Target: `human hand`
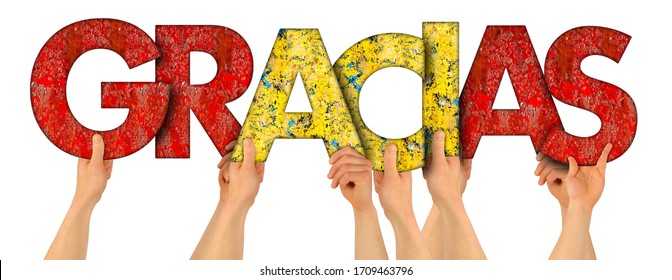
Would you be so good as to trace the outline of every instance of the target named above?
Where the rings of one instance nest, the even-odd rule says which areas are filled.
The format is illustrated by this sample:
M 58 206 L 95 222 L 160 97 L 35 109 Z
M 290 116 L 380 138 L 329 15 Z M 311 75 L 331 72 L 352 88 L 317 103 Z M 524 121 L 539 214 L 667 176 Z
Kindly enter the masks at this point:
M 540 185 L 546 182 L 551 192 L 556 198 L 560 202 L 561 206 L 566 208 L 574 202 L 592 209 L 599 199 L 604 189 L 606 165 L 609 154 L 613 146 L 609 143 L 605 147 L 595 166 L 579 166 L 573 157 L 568 157 L 569 166 L 556 162 L 549 158 L 542 155 L 537 156 L 540 162 L 535 173 L 540 176 L 539 181 Z
M 101 135 L 95 134 L 92 138 L 92 154 L 91 159 L 80 158 L 78 161 L 77 172 L 77 183 L 76 187 L 75 200 L 88 204 L 92 206 L 99 202 L 106 187 L 107 182 L 111 176 L 112 168 L 113 164 L 112 160 L 103 160 L 104 156 L 104 143 Z
M 384 172 L 374 172 L 375 191 L 379 194 L 379 198 L 385 214 L 387 218 L 394 222 L 395 220 L 412 217 L 414 219 L 412 204 L 411 172 L 405 172 L 399 173 L 396 166 L 397 156 L 397 148 L 395 144 L 390 144 L 385 147 L 384 162 Z
M 431 148 L 433 153 L 426 160 L 423 169 L 423 176 L 427 181 L 428 187 L 433 199 L 434 203 L 438 205 L 442 205 L 452 202 L 457 199 L 460 199 L 466 187 L 466 183 L 470 176 L 471 168 L 471 160 L 462 160 L 458 157 L 446 157 L 444 152 L 445 140 L 445 133 L 439 130 L 434 133 Z
M 221 170 L 218 174 L 218 181 L 220 188 L 220 200 L 223 204 L 227 201 L 229 189 L 229 177 L 230 161 L 232 154 L 233 149 L 238 141 L 234 140 L 228 144 L 225 148 L 227 152 L 220 161 L 217 166 Z
M 230 162 L 228 169 L 228 191 L 226 195 L 223 195 L 226 199 L 225 203 L 246 208 L 251 207 L 259 190 L 260 184 L 263 180 L 264 172 L 264 162 L 255 162 L 256 151 L 252 139 L 246 138 L 243 143 L 243 162 Z M 223 170 L 222 181 L 227 182 L 226 172 Z
M 329 161 L 332 166 L 327 176 L 332 182 L 331 187 L 335 188 L 339 185 L 343 195 L 351 204 L 355 211 L 364 211 L 373 207 L 372 196 L 372 165 L 371 161 L 367 159 L 350 147 L 347 147 L 338 151 L 332 155 Z
M 538 153 L 536 158 L 539 163 L 534 173 L 539 177 L 538 184 L 541 185 L 546 184 L 550 192 L 558 201 L 561 207 L 561 209 L 566 210 L 569 204 L 569 198 L 567 192 L 567 187 L 565 179 L 569 168 L 568 165 L 556 161 L 546 156 L 540 152 Z

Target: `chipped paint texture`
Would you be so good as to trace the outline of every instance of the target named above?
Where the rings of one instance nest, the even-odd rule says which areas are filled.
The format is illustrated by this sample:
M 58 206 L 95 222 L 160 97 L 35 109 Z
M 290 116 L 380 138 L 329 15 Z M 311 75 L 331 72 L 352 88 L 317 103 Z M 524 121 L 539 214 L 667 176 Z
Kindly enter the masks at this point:
M 424 166 L 425 154 L 433 132 L 440 128 L 446 132 L 446 155 L 457 155 L 459 143 L 458 120 L 459 116 L 458 51 L 458 23 L 428 23 L 423 25 L 423 39 L 405 34 L 379 34 L 363 40 L 346 50 L 334 65 L 344 95 L 366 152 L 366 157 L 372 161 L 374 170 L 383 171 L 383 158 L 385 145 L 393 142 L 398 147 L 397 164 L 398 171 L 409 171 Z M 415 133 L 403 139 L 388 139 L 378 135 L 367 127 L 362 118 L 359 107 L 359 98 L 362 87 L 367 78 L 377 71 L 387 67 L 402 67 L 410 70 L 423 77 L 423 127 Z
M 546 79 L 549 88 L 554 97 L 563 102 L 595 113 L 600 119 L 602 124 L 599 132 L 591 137 L 577 137 L 557 128 L 551 131 L 543 148 L 543 152 L 556 160 L 566 162 L 568 157 L 573 156 L 580 165 L 591 165 L 596 163 L 606 143 L 612 143 L 613 147 L 608 159 L 610 161 L 619 157 L 628 149 L 634 139 L 637 126 L 637 114 L 634 102 L 625 91 L 611 84 L 589 77 L 582 73 L 580 66 L 583 59 L 592 55 L 601 55 L 618 62 L 623 54 L 631 37 L 628 35 L 612 29 L 601 27 L 580 27 L 568 31 L 558 37 L 548 52 L 545 65 Z
M 459 23 L 423 23 L 423 35 L 425 50 L 425 75 L 423 81 L 423 127 L 425 131 L 426 153 L 431 153 L 430 147 L 433 133 L 438 130 L 443 130 L 446 136 L 445 143 L 445 156 L 459 156 L 459 49 Z
M 265 161 L 276 138 L 323 138 L 329 156 L 344 147 L 354 147 L 359 153 L 364 154 L 355 128 L 335 75 L 319 32 L 315 29 L 280 29 L 248 113 L 240 136 L 232 157 L 233 161 L 242 161 L 242 140 L 247 137 L 254 140 L 256 151 L 256 161 Z M 286 113 L 285 109 L 296 78 L 300 74 L 313 111 L 308 113 Z
M 424 133 L 422 129 L 404 139 L 388 139 L 378 135 L 367 127 L 362 118 L 359 107 L 359 99 L 361 90 L 366 79 L 377 71 L 387 67 L 401 67 L 411 70 L 424 78 L 424 48 L 422 39 L 411 35 L 394 33 L 395 34 L 379 34 L 365 39 L 357 43 L 344 52 L 334 65 L 334 69 L 338 77 L 341 87 L 357 129 L 368 159 L 372 161 L 374 170 L 383 171 L 383 163 L 384 147 L 390 143 L 394 143 L 398 147 L 397 162 L 397 168 L 401 171 L 407 171 L 420 167 L 424 164 L 425 148 Z
M 543 73 L 525 26 L 488 26 L 483 37 L 460 98 L 461 142 L 463 146 L 463 157 L 472 159 L 482 135 L 529 135 L 536 151 L 540 151 L 548 132 L 553 128 L 563 129 L 559 116 L 545 82 Z M 512 86 L 510 85 L 500 85 L 505 69 L 508 72 L 520 109 L 492 109 L 497 92 L 500 86 Z
M 188 158 L 190 154 L 190 110 L 195 115 L 221 155 L 225 154 L 225 145 L 236 139 L 242 127 L 226 106 L 226 103 L 233 101 L 242 95 L 250 85 L 253 69 L 252 53 L 244 38 L 231 29 L 219 26 L 156 26 L 157 42 L 162 55 L 156 62 L 156 81 L 171 85 L 169 110 L 163 126 L 157 135 L 156 142 L 156 158 Z M 217 65 L 217 71 L 212 81 L 202 85 L 190 85 L 190 54 L 193 50 L 211 54 Z
M 104 157 L 110 159 L 127 156 L 137 151 L 149 143 L 161 126 L 168 106 L 168 85 L 156 83 L 102 83 L 102 108 L 128 108 L 129 112 L 125 122 L 113 130 L 99 132 L 88 129 L 77 121 L 70 110 L 66 96 L 66 84 L 69 72 L 76 59 L 87 51 L 95 49 L 109 49 L 120 55 L 131 69 L 159 57 L 159 52 L 151 38 L 136 26 L 122 21 L 109 19 L 91 19 L 71 24 L 60 30 L 49 39 L 40 51 L 34 65 L 31 80 L 31 101 L 33 112 L 39 126 L 49 140 L 66 153 L 83 158 L 91 158 L 91 138 L 96 133 L 100 133 L 106 143 Z

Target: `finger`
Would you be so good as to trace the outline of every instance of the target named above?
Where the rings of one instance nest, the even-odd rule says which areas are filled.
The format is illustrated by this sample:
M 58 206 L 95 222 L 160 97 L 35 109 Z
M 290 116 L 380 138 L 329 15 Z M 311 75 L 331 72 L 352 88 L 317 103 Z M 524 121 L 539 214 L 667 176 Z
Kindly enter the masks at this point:
M 425 163 L 422 167 L 423 178 L 426 180 L 428 179 L 430 170 L 431 170 L 431 163 L 433 159 L 432 155 L 430 155 L 425 159 Z
M 410 180 L 411 178 L 411 172 L 409 171 L 405 171 L 407 172 L 403 172 L 399 173 L 399 177 L 400 176 L 402 180 L 406 179 Z
M 445 153 L 444 149 L 445 145 L 445 134 L 442 130 L 438 130 L 434 133 L 431 146 L 432 156 L 433 154 L 433 159 L 441 160 L 445 157 Z
M 230 176 L 231 170 L 231 165 L 225 165 L 224 168 L 223 168 L 219 170 L 220 174 L 222 174 L 222 179 L 224 179 L 224 182 L 230 182 L 231 178 L 231 174 Z
M 331 179 L 339 168 L 344 165 L 361 165 L 368 166 L 372 169 L 372 165 L 370 161 L 362 156 L 355 152 L 356 155 L 351 155 L 349 154 L 341 156 L 332 166 L 327 176 L 327 177 Z
M 335 188 L 335 183 L 340 182 L 344 177 L 348 177 L 349 172 L 350 173 L 359 172 L 371 172 L 369 167 L 368 166 L 358 165 L 345 165 L 338 169 L 336 173 L 332 182 L 332 188 Z
M 569 164 L 569 168 L 568 172 L 567 177 L 574 177 L 577 175 L 578 171 L 578 164 L 574 157 L 570 157 L 568 158 Z
M 332 188 L 336 188 L 340 183 L 340 182 L 346 173 L 345 169 L 347 169 L 347 165 L 346 167 L 340 168 L 336 174 L 335 175 L 331 185 Z
M 237 172 L 242 167 L 242 163 L 240 162 L 231 162 L 229 165 L 229 173 L 233 172 Z
M 446 162 L 451 166 L 460 166 L 460 158 L 455 156 L 450 156 L 452 157 L 445 157 Z
M 339 166 L 335 168 L 335 164 L 330 170 L 328 176 L 329 179 L 332 179 L 331 186 L 332 189 L 337 187 L 338 184 L 337 175 L 339 175 L 339 171 L 343 168 Z
M 355 172 L 351 171 L 345 173 L 340 176 L 338 180 L 335 180 L 340 188 L 353 187 L 355 186 L 354 182 L 356 181 L 353 175 L 354 175 Z
M 536 160 L 539 162 L 546 156 L 542 153 L 540 151 L 536 156 Z
M 217 166 L 220 170 L 225 164 L 229 163 L 232 156 L 232 153 L 228 153 L 224 155 L 218 164 Z
M 107 170 L 107 179 L 109 180 L 111 177 L 111 175 L 113 167 L 113 160 L 104 160 L 103 163 Z
M 229 161 L 227 161 L 222 167 L 220 170 L 223 175 L 223 177 L 222 178 L 226 181 L 224 182 L 228 182 L 230 181 L 230 177 L 229 175 L 231 168 L 231 162 Z
M 246 138 L 243 142 L 243 152 L 244 156 L 242 166 L 246 167 L 247 168 L 253 168 L 255 167 L 254 162 L 255 164 L 256 152 L 255 147 L 253 142 L 250 138 Z
M 224 158 L 226 155 L 220 159 L 220 162 L 218 162 L 217 167 L 219 169 L 221 169 L 225 162 L 225 159 Z
M 376 193 L 379 193 L 381 183 L 384 177 L 384 173 L 383 172 L 375 171 L 373 172 L 374 184 Z
M 463 159 L 461 163 L 465 174 L 466 179 L 468 180 L 470 177 L 471 172 L 472 168 L 472 159 Z
M 104 143 L 101 135 L 99 134 L 95 134 L 92 138 L 92 153 L 91 160 L 95 162 L 101 162 L 103 161 L 104 153 Z
M 86 167 L 87 165 L 90 161 L 89 159 L 83 158 L 78 158 L 77 167 L 78 169 Z
M 219 170 L 219 176 L 220 180 L 224 181 L 224 183 L 229 183 L 229 169 L 227 168 L 223 168 Z
M 552 183 L 556 181 L 557 180 L 562 180 L 566 177 L 567 173 L 567 169 L 563 169 L 565 168 L 561 169 L 553 169 L 546 178 L 546 182 L 548 183 Z
M 349 172 L 339 180 L 338 184 L 342 190 L 344 188 L 356 187 L 356 182 L 360 181 L 361 177 L 366 174 L 364 174 L 361 172 Z
M 344 177 L 337 181 L 337 184 L 341 189 L 351 186 L 355 187 L 354 186 L 349 179 L 349 178 Z
M 258 162 L 256 164 L 255 163 L 258 174 L 260 183 L 263 181 L 265 170 L 265 163 L 263 162 Z
M 339 150 L 330 157 L 329 162 L 330 164 L 334 164 L 335 163 L 342 157 L 348 155 L 357 155 L 361 156 L 360 154 L 356 152 L 353 148 L 349 147 L 346 147 Z
M 397 160 L 397 148 L 395 144 L 391 143 L 386 146 L 384 156 L 384 173 L 385 175 L 390 174 L 396 174 L 398 173 L 396 164 Z
M 428 155 L 425 160 L 425 163 L 423 167 L 423 172 L 426 169 L 430 169 L 433 158 L 433 155 Z
M 553 164 L 553 159 L 552 159 L 548 157 L 544 157 L 538 165 L 534 173 L 537 176 L 539 176 L 543 170 L 547 168 L 552 162 Z
M 552 172 L 556 169 L 554 168 L 545 168 L 541 173 L 539 177 L 538 183 L 539 185 L 543 185 L 546 181 L 547 183 L 547 178 L 550 174 Z
M 371 171 L 359 171 L 357 172 L 350 172 L 343 176 L 339 182 L 339 184 L 341 188 L 348 187 L 355 187 L 357 186 L 355 182 L 362 182 L 368 178 L 370 185 L 371 175 Z
M 234 140 L 230 142 L 230 143 L 225 146 L 225 149 L 227 152 L 232 151 L 235 146 L 237 142 L 237 140 Z
M 336 161 L 332 163 L 330 160 L 330 162 L 332 165 L 327 175 L 328 179 L 332 179 L 335 174 L 342 165 L 352 163 L 352 160 L 351 156 L 347 155 L 341 154 Z M 343 149 L 338 152 L 345 150 L 346 149 Z M 336 154 L 333 155 L 336 156 Z
M 599 170 L 603 172 L 606 168 L 606 164 L 611 150 L 612 150 L 612 146 L 613 147 L 611 143 L 608 143 L 603 150 L 600 157 L 599 158 L 597 164 Z

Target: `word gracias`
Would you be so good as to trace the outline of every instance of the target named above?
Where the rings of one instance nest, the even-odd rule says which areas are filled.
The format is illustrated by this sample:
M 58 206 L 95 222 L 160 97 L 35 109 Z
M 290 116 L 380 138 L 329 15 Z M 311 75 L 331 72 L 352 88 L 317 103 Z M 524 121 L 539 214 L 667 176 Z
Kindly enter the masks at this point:
M 487 26 L 461 96 L 458 83 L 458 42 L 459 28 L 457 23 L 423 23 L 422 38 L 406 34 L 393 33 L 374 35 L 351 46 L 332 65 L 317 29 L 280 29 L 245 120 L 242 127 L 225 105 L 240 97 L 251 83 L 253 64 L 251 51 L 243 37 L 231 29 L 219 26 L 156 26 L 156 42 L 139 28 L 127 22 L 111 19 L 91 19 L 70 24 L 54 34 L 40 51 L 34 65 L 31 82 L 31 103 L 37 122 L 48 139 L 64 152 L 80 157 L 91 157 L 90 141 L 93 133 L 101 133 L 106 142 L 105 159 L 120 158 L 136 152 L 156 137 L 156 158 L 188 158 L 190 154 L 189 111 L 193 112 L 220 153 L 224 153 L 226 144 L 237 138 L 252 138 L 258 151 L 256 161 L 265 161 L 274 140 L 278 138 L 322 138 L 329 156 L 342 147 L 352 147 L 372 160 L 375 170 L 383 170 L 383 149 L 388 142 L 399 146 L 398 169 L 404 171 L 422 167 L 432 134 L 439 129 L 446 132 L 446 155 L 456 156 L 462 151 L 464 158 L 472 158 L 482 135 L 530 135 L 535 150 L 564 163 L 568 156 L 574 156 L 581 165 L 594 164 L 606 142 L 614 145 L 608 160 L 616 159 L 628 149 L 634 139 L 637 123 L 636 105 L 626 92 L 614 85 L 586 76 L 580 69 L 581 60 L 592 55 L 601 55 L 618 62 L 629 44 L 630 36 L 613 29 L 590 26 L 574 28 L 560 35 L 548 50 L 543 72 L 525 26 Z M 129 108 L 129 115 L 122 125 L 110 131 L 97 132 L 80 125 L 69 109 L 66 97 L 66 84 L 69 71 L 79 56 L 92 49 L 109 49 L 120 55 L 131 68 L 156 59 L 156 82 L 104 82 L 101 87 L 103 108 Z M 402 67 L 415 72 L 423 79 L 423 128 L 404 139 L 388 139 L 378 136 L 363 123 L 358 104 L 361 88 L 368 77 L 384 67 Z M 551 96 L 564 103 L 591 111 L 601 119 L 601 130 L 591 137 L 578 137 L 565 132 Z M 216 60 L 217 72 L 212 81 L 202 85 L 189 85 L 189 53 L 193 51 L 207 52 Z M 520 109 L 495 111 L 492 107 L 505 69 L 509 74 Z M 305 113 L 286 113 L 285 108 L 298 73 L 301 75 L 313 111 Z M 242 160 L 242 148 L 240 140 L 234 151 L 233 160 Z

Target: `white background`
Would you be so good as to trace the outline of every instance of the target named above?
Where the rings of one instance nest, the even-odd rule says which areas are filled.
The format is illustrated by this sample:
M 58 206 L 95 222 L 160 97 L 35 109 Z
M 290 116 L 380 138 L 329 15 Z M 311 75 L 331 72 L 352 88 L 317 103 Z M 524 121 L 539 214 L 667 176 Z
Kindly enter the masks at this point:
M 414 1 L 370 3 L 362 1 L 277 1 L 273 3 L 202 3 L 194 1 L 165 1 L 153 4 L 135 1 L 23 3 L 3 4 L 0 48 L 2 85 L 0 155 L 0 255 L 3 279 L 69 278 L 74 279 L 107 279 L 161 277 L 197 279 L 258 278 L 258 270 L 264 266 L 312 266 L 350 268 L 359 265 L 413 265 L 416 279 L 517 277 L 522 278 L 604 278 L 611 276 L 669 278 L 670 246 L 670 184 L 665 180 L 670 152 L 664 144 L 669 122 L 669 46 L 667 9 L 645 1 L 593 3 L 583 1 L 475 3 L 471 1 Z M 606 26 L 633 36 L 619 64 L 600 56 L 584 60 L 583 72 L 621 87 L 634 99 L 638 112 L 638 130 L 632 146 L 622 157 L 608 164 L 606 189 L 594 212 L 591 229 L 598 262 L 546 262 L 560 232 L 560 215 L 557 203 L 544 187 L 536 185 L 534 150 L 528 137 L 483 137 L 475 156 L 472 175 L 464 197 L 467 210 L 489 261 L 355 262 L 352 210 L 339 191 L 328 188 L 328 157 L 320 140 L 276 140 L 266 165 L 265 180 L 246 221 L 245 262 L 189 262 L 189 258 L 215 208 L 218 197 L 217 172 L 218 153 L 193 114 L 191 121 L 191 159 L 155 159 L 153 141 L 136 154 L 115 161 L 112 178 L 92 218 L 88 262 L 46 262 L 42 260 L 69 206 L 75 187 L 76 159 L 53 146 L 38 127 L 30 108 L 29 85 L 33 62 L 44 43 L 59 29 L 78 20 L 106 17 L 128 21 L 154 37 L 154 25 L 222 25 L 238 31 L 250 45 L 254 60 L 254 74 L 251 86 L 242 97 L 228 105 L 242 124 L 279 28 L 319 28 L 332 63 L 351 45 L 371 35 L 392 32 L 421 36 L 422 21 L 460 22 L 460 82 L 463 87 L 486 25 L 526 25 L 541 64 L 554 39 L 571 28 L 586 25 Z M 111 52 L 102 50 L 87 53 L 76 62 L 68 82 L 68 100 L 78 121 L 93 129 L 111 129 L 124 122 L 125 110 L 100 109 L 100 81 L 154 81 L 153 62 L 129 71 L 121 58 Z M 381 135 L 403 137 L 420 128 L 421 79 L 405 69 L 385 69 L 371 77 L 363 87 L 361 107 L 366 124 Z M 597 132 L 601 124 L 594 114 L 557 103 L 566 130 L 585 137 Z M 432 203 L 418 169 L 414 175 L 414 207 L 421 227 Z M 192 83 L 207 82 L 214 74 L 214 62 L 207 55 L 193 55 Z M 498 109 L 517 106 L 506 74 L 497 99 Z M 290 102 L 294 112 L 311 110 L 304 92 L 297 82 Z M 388 222 L 378 207 L 388 253 L 394 258 L 394 235 Z

